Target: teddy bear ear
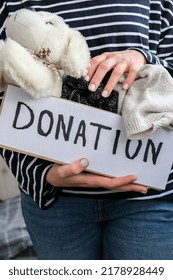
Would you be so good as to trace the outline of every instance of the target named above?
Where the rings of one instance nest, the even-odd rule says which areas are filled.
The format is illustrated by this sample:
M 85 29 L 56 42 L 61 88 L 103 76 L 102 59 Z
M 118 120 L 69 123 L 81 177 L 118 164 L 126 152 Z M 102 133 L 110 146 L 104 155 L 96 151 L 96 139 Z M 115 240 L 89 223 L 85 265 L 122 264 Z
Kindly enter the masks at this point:
M 26 48 L 37 49 L 40 47 L 40 42 L 44 41 L 45 40 L 47 29 L 47 27 L 45 23 L 42 19 L 39 13 L 32 11 L 28 9 L 21 9 L 14 13 L 7 19 L 5 24 L 6 32 L 7 37 L 9 37 Z
M 65 74 L 72 76 L 76 78 L 80 78 L 81 76 L 85 76 L 87 72 L 87 68 L 89 67 L 90 57 L 90 51 L 85 39 L 80 32 L 74 29 L 70 29 L 69 32 L 69 42 L 67 50 L 65 57 L 62 58 L 61 64 L 63 71 L 64 69 Z

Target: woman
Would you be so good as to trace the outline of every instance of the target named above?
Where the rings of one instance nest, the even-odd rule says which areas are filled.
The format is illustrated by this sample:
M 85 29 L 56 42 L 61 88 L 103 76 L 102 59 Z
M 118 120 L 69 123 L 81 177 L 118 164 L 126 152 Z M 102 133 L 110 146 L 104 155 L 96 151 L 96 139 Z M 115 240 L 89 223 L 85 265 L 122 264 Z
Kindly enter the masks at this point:
M 172 179 L 170 175 L 165 192 L 151 190 L 139 185 L 134 184 L 136 177 L 132 175 L 113 179 L 83 172 L 89 163 L 84 157 L 71 164 L 63 166 L 39 159 L 9 151 L 1 149 L 1 153 L 19 182 L 22 193 L 23 214 L 39 259 L 173 259 L 173 253 L 173 206 L 172 202 L 173 196 Z M 173 55 L 172 51 L 173 29 L 173 1 L 141 1 L 115 1 L 111 0 L 99 1 L 86 0 L 82 1 L 56 1 L 51 0 L 19 1 L 4 2 L 1 8 L 1 25 L 2 39 L 4 35 L 3 27 L 5 19 L 10 13 L 23 7 L 33 8 L 37 11 L 44 10 L 58 14 L 72 27 L 78 29 L 85 37 L 90 48 L 92 58 L 91 65 L 85 78 L 89 83 L 89 91 L 94 92 L 107 73 L 111 70 L 111 75 L 102 92 L 103 97 L 107 98 L 122 75 L 127 72 L 127 77 L 122 86 L 126 90 L 132 85 L 140 68 L 146 63 L 163 65 L 173 76 Z

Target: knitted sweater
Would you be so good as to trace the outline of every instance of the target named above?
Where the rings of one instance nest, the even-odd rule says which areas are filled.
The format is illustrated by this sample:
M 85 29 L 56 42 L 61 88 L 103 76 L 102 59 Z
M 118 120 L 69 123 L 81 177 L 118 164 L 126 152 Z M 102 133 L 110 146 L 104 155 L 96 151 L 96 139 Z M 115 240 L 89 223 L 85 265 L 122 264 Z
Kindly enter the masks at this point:
M 54 12 L 63 17 L 70 26 L 79 30 L 85 37 L 89 46 L 92 57 L 103 52 L 121 51 L 129 48 L 136 49 L 144 54 L 149 64 L 161 64 L 173 77 L 173 50 L 172 46 L 173 32 L 173 4 L 171 0 L 148 0 L 144 1 L 128 0 L 82 0 L 84 1 L 72 0 L 59 1 L 51 0 L 39 0 L 31 1 L 27 0 L 23 1 L 14 0 L 0 2 L 0 30 L 1 38 L 5 37 L 4 26 L 6 17 L 12 12 L 24 7 L 34 7 L 36 11 L 41 10 L 46 10 L 50 12 Z M 6 161 L 16 178 L 18 179 L 21 189 L 32 197 L 40 207 L 45 208 L 50 207 L 58 198 L 60 189 L 45 183 L 45 177 L 47 172 L 52 165 L 51 162 L 46 161 L 3 149 L 0 149 L 0 153 Z M 147 195 L 140 194 L 133 192 L 119 193 L 105 189 L 83 189 L 77 188 L 62 190 L 65 192 L 94 197 L 105 197 L 106 196 L 118 198 L 149 199 L 165 197 L 164 198 L 173 199 L 173 175 L 171 171 L 165 191 L 161 192 L 149 190 Z
M 122 114 L 126 131 L 127 137 L 132 140 L 141 139 L 146 136 L 148 136 L 159 128 L 166 128 L 173 129 L 173 80 L 169 73 L 160 65 L 145 65 L 140 69 L 138 78 L 133 84 L 130 88 L 127 93 L 124 97 L 124 102 L 118 105 L 122 107 Z

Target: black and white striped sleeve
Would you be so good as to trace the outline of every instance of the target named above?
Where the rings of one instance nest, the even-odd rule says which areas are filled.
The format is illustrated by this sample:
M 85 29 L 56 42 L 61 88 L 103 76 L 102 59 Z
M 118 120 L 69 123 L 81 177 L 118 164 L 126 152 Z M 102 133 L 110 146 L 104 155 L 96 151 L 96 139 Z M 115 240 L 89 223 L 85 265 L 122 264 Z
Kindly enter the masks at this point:
M 52 164 L 51 162 L 36 158 L 23 154 L 11 151 L 4 149 L 0 149 L 0 153 L 6 162 L 13 174 L 19 182 L 19 186 L 22 191 L 31 196 L 34 201 L 39 205 L 39 207 L 44 209 L 49 207 L 58 199 L 61 189 L 50 185 L 46 182 L 45 178 L 48 171 L 51 168 Z
M 166 1 L 153 1 L 152 6 L 153 9 L 151 9 L 150 14 L 150 25 L 155 27 L 150 29 L 149 43 L 152 49 L 152 45 L 157 45 L 157 53 L 142 49 L 138 49 L 139 51 L 143 53 L 149 63 L 154 64 L 160 64 L 164 66 L 169 72 L 173 77 L 173 4 L 172 0 L 168 0 Z

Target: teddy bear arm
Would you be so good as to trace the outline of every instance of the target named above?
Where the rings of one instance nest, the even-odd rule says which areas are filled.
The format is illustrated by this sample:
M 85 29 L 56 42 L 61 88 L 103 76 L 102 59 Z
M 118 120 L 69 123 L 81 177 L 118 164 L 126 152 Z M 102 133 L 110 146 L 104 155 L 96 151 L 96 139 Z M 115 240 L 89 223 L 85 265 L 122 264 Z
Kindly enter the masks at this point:
M 49 96 L 55 96 L 59 97 L 60 95 L 61 81 L 57 77 L 55 72 L 51 69 L 44 65 L 41 60 L 35 58 L 23 47 L 14 41 L 8 38 L 6 45 L 4 49 L 3 59 L 4 65 L 4 70 L 9 80 L 13 81 L 12 83 L 17 85 L 25 90 L 29 93 L 34 97 L 37 98 Z
M 62 68 L 65 73 L 66 74 L 72 76 L 76 78 L 80 78 L 81 76 L 85 76 L 87 72 L 87 67 L 89 67 L 90 55 L 89 49 L 86 42 L 84 37 L 76 30 L 72 29 L 70 29 L 69 36 L 69 43 L 66 54 L 65 55 L 61 60 L 61 64 Z
M 0 70 L 0 92 L 2 92 L 6 90 L 7 86 L 8 85 L 10 81 L 6 81 L 9 79 L 5 79 L 4 75 L 3 70 Z
M 2 54 L 3 48 L 5 44 L 4 40 L 0 40 L 0 92 L 5 91 L 6 87 L 7 87 L 7 83 L 5 77 L 4 78 L 3 63 Z

